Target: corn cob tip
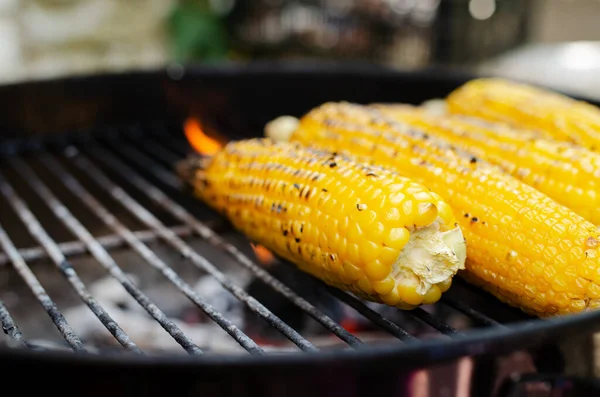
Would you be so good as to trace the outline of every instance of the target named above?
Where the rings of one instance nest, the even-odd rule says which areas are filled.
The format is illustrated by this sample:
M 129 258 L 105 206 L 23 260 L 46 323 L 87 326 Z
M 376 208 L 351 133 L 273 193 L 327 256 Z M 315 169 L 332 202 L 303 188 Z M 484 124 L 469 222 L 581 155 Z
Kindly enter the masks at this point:
M 191 155 L 176 163 L 174 167 L 176 173 L 182 181 L 183 181 L 188 185 L 193 188 L 195 184 L 195 181 L 203 170 L 208 167 L 211 161 L 211 158 L 198 155 Z
M 299 119 L 295 117 L 291 116 L 284 115 L 276 118 L 272 120 L 265 125 L 264 131 L 264 135 L 269 138 L 276 142 L 288 142 L 292 134 L 297 128 L 299 124 Z
M 393 266 L 395 283 L 407 286 L 416 285 L 416 293 L 426 296 L 437 286 L 450 283 L 453 277 L 458 271 L 465 269 L 466 253 L 466 245 L 462 230 L 458 227 L 445 231 L 440 231 L 440 222 L 436 221 L 430 225 L 412 231 L 409 241 L 401 251 Z
M 435 115 L 442 116 L 448 113 L 448 107 L 447 102 L 443 99 L 432 99 L 423 102 L 420 106 L 423 110 L 430 114 Z

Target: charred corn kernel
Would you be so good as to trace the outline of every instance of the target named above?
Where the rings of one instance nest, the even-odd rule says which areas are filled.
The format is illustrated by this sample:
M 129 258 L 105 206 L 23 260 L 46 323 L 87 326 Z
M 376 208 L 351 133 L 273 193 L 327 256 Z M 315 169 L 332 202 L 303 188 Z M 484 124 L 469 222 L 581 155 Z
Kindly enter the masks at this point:
M 269 139 L 253 139 L 244 141 L 230 142 L 222 151 L 203 161 L 188 159 L 179 167 L 183 175 L 188 175 L 197 196 L 229 219 L 234 226 L 252 240 L 295 264 L 301 269 L 338 288 L 353 292 L 364 299 L 391 304 L 404 308 L 412 308 L 436 296 L 437 284 L 446 283 L 463 267 L 465 259 L 461 254 L 465 249 L 464 237 L 454 218 L 439 218 L 436 210 L 448 205 L 438 196 L 431 194 L 428 189 L 394 172 L 378 167 L 359 163 L 333 153 L 311 149 L 293 143 L 277 143 Z M 394 205 L 380 199 L 393 194 L 403 194 L 402 204 L 414 202 L 413 210 L 388 217 Z M 416 280 L 417 289 L 412 283 L 408 302 L 403 300 L 405 278 Z
M 505 122 L 515 126 L 531 129 L 550 139 L 574 143 L 595 151 L 600 151 L 600 108 L 586 102 L 575 100 L 551 90 L 530 85 L 497 78 L 473 79 L 457 89 L 447 97 L 447 108 L 449 112 L 480 117 L 487 120 Z
M 373 107 L 341 103 L 328 103 L 314 109 L 302 118 L 298 128 L 291 136 L 292 141 L 352 156 L 358 161 L 370 161 L 391 169 L 424 185 L 443 198 L 450 207 L 465 235 L 467 242 L 466 272 L 461 272 L 467 280 L 489 291 L 500 299 L 529 313 L 543 317 L 572 312 L 577 309 L 587 310 L 597 305 L 592 285 L 600 285 L 600 229 L 574 212 L 541 192 L 484 161 L 471 162 L 471 156 L 463 153 L 414 126 L 396 121 Z M 411 289 L 404 288 L 398 296 L 409 305 L 412 301 Z M 408 252 L 416 252 L 410 247 L 417 239 L 413 238 L 406 243 L 399 238 Z M 450 279 L 437 284 L 442 292 L 449 287 Z M 572 305 L 572 300 L 582 300 L 587 304 L 581 309 L 580 304 Z M 398 299 L 392 290 L 386 300 Z M 388 210 L 382 217 L 387 218 L 395 212 Z M 403 219 L 404 214 L 401 208 L 398 215 Z M 588 285 L 587 290 L 581 289 L 581 285 Z M 547 257 L 546 252 L 556 253 Z M 445 206 L 437 205 L 438 211 Z
M 485 122 L 481 120 L 459 115 L 448 115 L 434 116 L 419 108 L 402 105 L 376 105 L 378 110 L 395 120 L 420 129 L 425 132 L 473 155 L 471 161 L 475 162 L 481 159 L 496 165 L 506 172 L 541 191 L 595 224 L 600 226 L 600 153 L 596 153 L 572 144 L 540 139 L 537 135 L 527 131 L 514 129 L 501 124 Z

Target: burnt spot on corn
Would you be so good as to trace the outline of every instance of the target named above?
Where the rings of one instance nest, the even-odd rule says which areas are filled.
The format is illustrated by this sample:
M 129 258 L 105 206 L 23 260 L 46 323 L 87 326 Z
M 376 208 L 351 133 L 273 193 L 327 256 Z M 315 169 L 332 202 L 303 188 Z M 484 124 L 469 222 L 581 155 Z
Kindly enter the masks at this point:
M 472 223 L 474 223 L 478 222 L 478 218 L 476 217 L 472 217 L 471 220 Z
M 305 198 L 308 192 L 310 191 L 310 187 L 306 185 L 304 186 L 303 186 L 298 195 L 299 198 Z
M 304 199 L 307 200 L 309 199 L 311 194 L 312 190 L 311 188 L 307 186 L 303 195 Z
M 478 161 L 476 157 L 471 157 L 470 162 L 472 164 L 478 163 L 476 162 Z
M 337 163 L 335 162 L 331 162 L 329 165 L 330 168 L 335 168 L 337 165 Z

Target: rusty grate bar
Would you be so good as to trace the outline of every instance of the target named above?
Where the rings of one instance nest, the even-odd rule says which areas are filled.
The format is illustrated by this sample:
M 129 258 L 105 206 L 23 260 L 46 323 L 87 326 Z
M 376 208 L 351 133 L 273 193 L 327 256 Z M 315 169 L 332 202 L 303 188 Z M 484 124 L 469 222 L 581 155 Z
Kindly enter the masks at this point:
M 28 345 L 24 338 L 22 333 L 17 326 L 2 301 L 0 299 L 0 323 L 2 327 L 3 332 L 10 337 L 13 341 L 17 342 L 20 346 L 24 347 L 28 347 Z
M 8 161 L 12 166 L 44 201 L 58 219 L 82 242 L 92 255 L 126 290 L 163 328 L 170 335 L 190 354 L 202 354 L 201 349 L 171 320 L 130 280 L 115 261 L 90 233 L 58 199 L 27 164 L 22 159 L 14 158 Z
M 80 240 L 58 243 L 59 248 L 65 257 L 70 257 L 87 254 L 88 250 L 85 244 Z M 24 260 L 29 262 L 48 258 L 48 253 L 40 246 L 21 249 L 17 250 Z M 96 240 L 104 249 L 109 250 L 123 247 L 126 243 L 121 236 L 115 234 L 97 237 Z M 144 243 L 157 241 L 158 237 L 153 231 L 147 230 L 133 232 L 136 237 Z M 188 237 L 193 235 L 193 229 L 186 225 L 181 225 L 170 228 L 178 237 Z M 0 266 L 5 265 L 10 263 L 10 259 L 5 253 L 0 253 Z
M 0 246 L 10 259 L 14 268 L 28 286 L 47 313 L 67 343 L 74 351 L 85 352 L 86 350 L 78 336 L 75 333 L 55 304 L 21 256 L 1 225 L 0 226 Z
M 204 224 L 168 197 L 156 187 L 144 179 L 132 169 L 112 155 L 100 149 L 94 149 L 102 154 L 95 157 L 112 169 L 126 177 L 129 182 L 147 194 L 149 198 L 165 209 L 182 222 L 193 227 L 196 232 L 214 246 L 230 255 L 262 281 L 281 294 L 291 302 L 324 326 L 331 332 L 352 347 L 363 347 L 364 343 L 347 331 L 340 325 L 290 289 L 263 269 L 238 249 L 224 240 L 210 228 Z M 145 156 L 130 146 L 126 146 L 130 157 L 142 160 Z
M 167 242 L 176 249 L 182 256 L 200 269 L 214 277 L 219 283 L 252 311 L 265 320 L 301 349 L 305 351 L 317 351 L 318 349 L 295 330 L 275 315 L 261 303 L 247 293 L 240 287 L 229 280 L 226 275 L 216 268 L 213 264 L 197 253 L 186 243 L 167 229 L 154 215 L 136 201 L 120 187 L 115 184 L 89 160 L 75 148 L 71 146 L 68 156 L 76 166 L 85 171 L 87 175 L 132 213 L 141 221 L 154 230 Z
M 143 354 L 139 348 L 111 317 L 89 292 L 71 264 L 67 260 L 60 250 L 57 244 L 48 234 L 24 201 L 19 197 L 13 188 L 0 172 L 0 191 L 4 196 L 26 227 L 31 235 L 46 249 L 53 262 L 71 285 L 82 300 L 107 329 L 123 347 L 129 351 L 139 354 Z
M 265 353 L 258 345 L 212 306 L 199 297 L 192 287 L 188 284 L 150 249 L 144 244 L 93 196 L 68 172 L 60 165 L 58 161 L 49 155 L 44 155 L 39 158 L 74 195 L 78 197 L 96 216 L 117 233 L 144 259 L 153 267 L 159 271 L 197 306 L 244 348 L 252 354 L 260 355 Z

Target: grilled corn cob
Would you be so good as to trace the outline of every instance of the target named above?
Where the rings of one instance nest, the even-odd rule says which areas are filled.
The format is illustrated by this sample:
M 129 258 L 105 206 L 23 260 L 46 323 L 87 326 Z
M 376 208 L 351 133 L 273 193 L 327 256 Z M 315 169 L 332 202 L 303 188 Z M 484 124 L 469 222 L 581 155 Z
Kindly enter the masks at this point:
M 450 147 L 412 127 L 394 121 L 373 108 L 345 103 L 328 103 L 311 111 L 300 120 L 299 126 L 289 139 L 317 148 L 337 151 L 361 161 L 370 161 L 397 171 L 401 174 L 425 185 L 440 195 L 451 207 L 467 240 L 466 272 L 461 272 L 466 279 L 488 291 L 506 303 L 519 307 L 525 312 L 542 317 L 575 312 L 596 308 L 600 305 L 600 231 L 591 223 L 532 187 L 525 184 L 497 168 Z
M 501 124 L 491 123 L 461 115 L 451 115 L 435 116 L 419 108 L 406 105 L 372 105 L 378 110 L 397 121 L 402 122 L 421 129 L 428 134 L 471 153 L 477 157 L 496 165 L 517 178 L 541 191 L 560 203 L 566 206 L 596 225 L 600 225 L 600 154 L 592 152 L 572 144 L 541 139 L 535 134 L 525 131 L 515 130 Z
M 354 292 L 360 297 L 405 309 L 436 302 L 449 287 L 457 271 L 464 268 L 466 249 L 463 235 L 448 205 L 436 194 L 408 179 L 385 169 L 359 164 L 339 155 L 305 148 L 298 144 L 275 143 L 267 138 L 231 142 L 211 159 L 202 161 L 190 160 L 178 169 L 194 186 L 196 195 L 229 219 L 234 226 L 252 240 L 295 264 L 301 269 L 336 287 Z
M 586 102 L 578 101 L 546 89 L 496 78 L 489 79 L 477 79 L 468 82 L 450 94 L 447 99 L 448 111 L 455 113 L 476 116 L 492 121 L 502 121 L 512 125 L 535 130 L 549 139 L 574 143 L 583 146 L 592 151 L 600 151 L 600 109 Z

